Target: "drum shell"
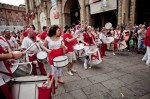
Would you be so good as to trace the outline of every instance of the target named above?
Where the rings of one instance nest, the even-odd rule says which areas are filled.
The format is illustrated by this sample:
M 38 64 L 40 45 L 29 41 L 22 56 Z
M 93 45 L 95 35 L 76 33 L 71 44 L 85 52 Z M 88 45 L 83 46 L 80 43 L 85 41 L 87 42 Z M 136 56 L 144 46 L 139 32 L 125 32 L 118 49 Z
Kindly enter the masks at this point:
M 85 57 L 85 53 L 84 49 L 80 49 L 82 50 L 75 50 L 75 53 L 78 58 L 80 58 Z
M 46 81 L 46 77 L 42 76 L 45 78 L 43 80 L 39 80 L 31 82 L 32 81 L 19 81 L 15 82 L 17 81 L 12 81 L 12 89 L 11 90 L 13 99 L 38 99 L 38 85 L 42 85 L 43 81 Z M 22 77 L 27 80 L 29 77 L 27 76 L 28 77 Z
M 100 64 L 102 61 L 99 50 L 97 50 L 99 49 L 95 47 L 96 51 L 92 52 L 94 53 L 89 53 L 89 51 L 88 51 L 90 59 L 90 64 L 95 65 Z M 95 57 L 97 58 L 92 58 Z M 89 48 L 89 50 L 90 50 L 90 49 Z
M 30 75 L 32 72 L 32 66 L 29 64 L 25 64 L 27 65 L 16 65 L 12 67 L 11 68 L 12 71 L 15 77 L 26 76 Z
M 54 61 L 53 59 L 53 66 L 59 68 L 66 66 L 69 62 L 67 56 L 66 57 L 66 58 L 62 60 Z M 58 55 L 58 57 L 59 57 L 59 56 Z

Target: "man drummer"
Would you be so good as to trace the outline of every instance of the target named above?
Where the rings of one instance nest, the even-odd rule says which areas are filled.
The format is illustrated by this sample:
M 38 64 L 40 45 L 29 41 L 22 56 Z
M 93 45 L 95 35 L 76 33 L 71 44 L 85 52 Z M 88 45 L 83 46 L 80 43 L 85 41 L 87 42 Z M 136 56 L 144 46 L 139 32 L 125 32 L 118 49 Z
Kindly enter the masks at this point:
M 70 75 L 73 75 L 73 72 L 76 72 L 75 68 L 74 70 L 73 67 L 74 61 L 76 61 L 76 57 L 73 46 L 74 44 L 74 40 L 76 40 L 79 36 L 78 32 L 77 35 L 73 37 L 71 31 L 71 26 L 67 26 L 69 25 L 65 26 L 67 30 L 66 31 L 66 32 L 63 36 L 64 43 L 65 45 L 68 49 L 66 51 L 67 54 L 66 54 L 68 57 L 69 64 L 67 65 L 68 71 L 67 73 Z
M 42 62 L 38 61 L 36 56 L 39 50 L 39 47 L 36 43 L 34 46 L 27 51 L 27 54 L 29 58 L 29 61 L 37 61 L 40 71 L 42 75 L 46 75 L 46 72 L 44 68 L 44 64 Z M 28 36 L 23 39 L 21 47 L 24 51 L 25 50 L 29 47 L 36 42 L 36 38 L 34 34 L 33 28 L 29 28 L 27 29 L 28 35 Z M 36 66 L 36 64 L 32 64 L 33 68 L 32 73 L 35 75 L 37 75 Z
M 23 53 L 21 52 L 14 53 L 16 52 L 9 53 L 5 52 L 5 51 L 1 45 L 0 46 L 0 95 L 1 99 L 13 99 L 12 95 L 11 94 L 9 86 L 10 88 L 10 80 L 13 76 L 13 75 L 10 69 L 10 65 L 8 64 L 7 59 L 15 59 L 13 58 L 17 59 L 22 57 L 23 55 Z
M 47 26 L 43 26 L 43 32 L 39 35 L 41 36 L 39 36 L 42 41 L 44 41 L 47 36 L 48 32 L 47 34 L 48 30 L 48 27 Z
M 84 61 L 84 69 L 87 69 L 87 67 L 89 60 L 88 50 L 92 47 L 90 46 L 96 45 L 95 41 L 94 40 L 94 35 L 92 35 L 91 30 L 92 32 L 91 26 L 87 26 L 86 28 L 85 26 L 85 32 L 83 32 L 82 38 L 81 42 L 84 43 L 84 48 L 86 57 Z

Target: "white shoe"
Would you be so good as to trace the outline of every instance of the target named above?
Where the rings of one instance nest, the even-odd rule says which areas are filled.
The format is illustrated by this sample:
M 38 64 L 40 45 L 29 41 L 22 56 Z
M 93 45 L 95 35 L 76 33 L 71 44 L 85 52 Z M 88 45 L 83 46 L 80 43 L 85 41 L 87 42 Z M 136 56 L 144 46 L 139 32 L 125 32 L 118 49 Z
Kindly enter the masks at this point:
M 87 69 L 87 65 L 88 64 L 84 63 L 84 69 L 88 70 Z
M 149 67 L 150 67 L 150 64 L 145 64 Z
M 76 73 L 78 71 L 74 69 L 70 70 L 74 73 Z
M 117 54 L 113 53 L 114 56 Z
M 70 71 L 67 72 L 67 73 L 72 76 L 73 76 L 73 73 Z

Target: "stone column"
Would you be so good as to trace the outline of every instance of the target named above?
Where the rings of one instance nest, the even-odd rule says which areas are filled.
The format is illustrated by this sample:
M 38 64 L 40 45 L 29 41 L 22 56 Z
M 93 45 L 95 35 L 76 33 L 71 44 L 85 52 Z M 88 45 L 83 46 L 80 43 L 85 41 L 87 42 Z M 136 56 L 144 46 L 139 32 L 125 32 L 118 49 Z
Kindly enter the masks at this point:
M 135 20 L 136 8 L 136 0 L 131 0 L 130 11 L 130 23 L 129 21 L 131 27 L 132 26 L 135 24 Z
M 130 23 L 129 22 L 129 16 L 128 18 L 129 14 L 128 16 L 129 10 L 128 11 L 129 7 L 129 0 L 122 0 L 122 22 L 124 22 L 126 24 Z
M 90 23 L 90 13 L 89 4 L 88 0 L 86 0 L 86 6 L 85 7 L 86 11 L 85 15 L 88 26 Z
M 63 22 L 62 13 L 62 0 L 58 0 L 58 4 L 57 8 L 59 12 L 59 22 L 60 26 L 63 26 Z
M 86 11 L 85 6 L 85 0 L 78 0 L 81 8 L 80 11 L 80 21 L 85 21 L 86 20 L 85 15 L 85 11 L 86 13 L 85 9 Z
M 118 0 L 118 24 L 120 25 L 122 22 L 122 0 Z

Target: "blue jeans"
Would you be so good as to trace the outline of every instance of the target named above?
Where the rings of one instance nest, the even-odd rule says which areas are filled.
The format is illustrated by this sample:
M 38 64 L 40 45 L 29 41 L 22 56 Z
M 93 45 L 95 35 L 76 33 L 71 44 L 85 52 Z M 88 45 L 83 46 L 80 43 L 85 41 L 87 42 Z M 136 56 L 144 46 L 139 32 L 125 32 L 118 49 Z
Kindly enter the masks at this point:
M 143 49 L 141 48 L 145 49 L 147 47 L 144 45 L 144 41 L 145 40 L 142 39 L 138 40 L 138 49 Z

